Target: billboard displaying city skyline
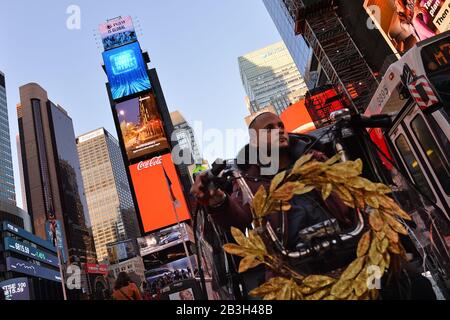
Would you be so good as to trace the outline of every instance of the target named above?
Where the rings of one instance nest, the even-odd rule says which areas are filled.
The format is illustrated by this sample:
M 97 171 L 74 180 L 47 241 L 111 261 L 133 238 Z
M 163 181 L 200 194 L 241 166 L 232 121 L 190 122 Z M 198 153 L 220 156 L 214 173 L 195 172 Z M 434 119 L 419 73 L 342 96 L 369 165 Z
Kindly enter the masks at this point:
M 150 81 L 147 72 L 147 67 L 143 57 L 139 42 L 135 42 L 118 48 L 103 52 L 103 58 L 113 100 L 118 100 L 142 92 L 149 90 L 151 87 Z
M 413 2 L 406 0 L 365 0 L 364 7 L 376 26 L 390 45 L 394 52 L 402 54 L 409 50 L 418 42 L 425 40 L 445 31 L 450 30 L 450 0 L 418 0 Z
M 164 124 L 161 117 L 154 94 L 150 94 L 142 96 L 117 104 L 115 108 L 120 125 L 120 132 L 122 136 L 127 155 L 129 161 L 166 150 L 170 149 L 169 143 L 164 128 Z

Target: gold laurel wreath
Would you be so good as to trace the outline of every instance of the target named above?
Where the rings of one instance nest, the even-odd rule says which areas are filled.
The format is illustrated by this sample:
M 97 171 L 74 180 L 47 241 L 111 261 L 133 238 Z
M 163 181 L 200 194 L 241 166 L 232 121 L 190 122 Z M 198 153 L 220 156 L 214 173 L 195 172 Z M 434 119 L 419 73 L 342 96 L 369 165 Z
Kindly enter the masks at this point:
M 408 235 L 407 229 L 396 218 L 411 220 L 408 214 L 401 209 L 392 198 L 386 195 L 393 191 L 384 184 L 373 182 L 360 176 L 363 168 L 362 160 L 339 162 L 340 154 L 324 162 L 314 161 L 309 153 L 298 160 L 290 173 L 284 171 L 275 176 L 268 191 L 262 186 L 255 195 L 251 208 L 253 216 L 255 229 L 250 231 L 247 238 L 239 229 L 232 228 L 232 234 L 237 244 L 225 244 L 224 249 L 227 253 L 243 257 L 238 268 L 241 273 L 263 264 L 277 275 L 261 286 L 251 291 L 249 295 L 269 300 L 369 300 L 378 298 L 378 290 L 368 288 L 368 275 L 371 267 L 378 267 L 382 275 L 389 270 L 397 270 L 406 253 L 399 240 L 399 234 Z M 356 251 L 357 258 L 340 272 L 338 276 L 318 275 L 303 275 L 292 269 L 281 254 L 271 248 L 270 240 L 262 229 L 264 218 L 271 213 L 289 210 L 292 197 L 310 192 L 315 189 L 321 191 L 322 197 L 325 201 L 332 192 L 336 193 L 345 205 L 351 208 L 361 210 L 370 228 L 360 239 Z

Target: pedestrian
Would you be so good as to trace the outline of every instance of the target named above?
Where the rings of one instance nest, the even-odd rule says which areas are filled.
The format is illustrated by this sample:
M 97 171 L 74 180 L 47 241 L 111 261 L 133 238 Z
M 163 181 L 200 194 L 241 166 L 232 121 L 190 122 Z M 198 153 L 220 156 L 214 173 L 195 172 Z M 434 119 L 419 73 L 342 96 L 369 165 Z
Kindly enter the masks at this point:
M 114 300 L 142 300 L 141 293 L 136 284 L 132 282 L 129 276 L 126 272 L 121 272 L 118 276 L 115 284 L 114 291 L 112 295 Z

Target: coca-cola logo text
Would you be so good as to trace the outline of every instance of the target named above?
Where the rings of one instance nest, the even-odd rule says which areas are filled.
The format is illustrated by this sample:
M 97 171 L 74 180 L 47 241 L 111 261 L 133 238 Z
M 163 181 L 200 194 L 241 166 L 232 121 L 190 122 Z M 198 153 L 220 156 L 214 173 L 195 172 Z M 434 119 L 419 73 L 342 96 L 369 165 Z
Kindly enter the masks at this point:
M 148 168 L 151 167 L 159 165 L 162 165 L 162 156 L 158 156 L 146 161 L 141 161 L 138 165 L 137 170 L 140 171 Z

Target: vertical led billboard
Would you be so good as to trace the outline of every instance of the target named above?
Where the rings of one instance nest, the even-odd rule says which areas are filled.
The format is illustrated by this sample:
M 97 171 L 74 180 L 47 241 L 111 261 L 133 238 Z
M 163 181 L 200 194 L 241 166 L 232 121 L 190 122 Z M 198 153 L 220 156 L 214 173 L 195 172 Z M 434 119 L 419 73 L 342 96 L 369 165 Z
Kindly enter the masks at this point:
M 400 53 L 404 53 L 420 41 L 425 40 L 445 31 L 450 30 L 450 0 L 365 0 L 364 7 L 375 24 L 394 51 Z
M 127 155 L 129 161 L 157 152 L 170 149 L 170 147 L 165 132 L 164 127 L 154 94 L 149 94 L 117 104 L 115 108 L 120 125 L 120 129 L 124 143 Z
M 105 51 L 118 47 L 131 42 L 137 41 L 137 38 L 135 30 L 132 19 L 130 16 L 123 17 L 125 18 L 120 17 L 112 19 L 105 23 L 100 25 L 99 29 Z
M 177 223 L 176 215 L 178 215 L 179 221 L 185 221 L 190 219 L 190 216 L 175 167 L 170 154 L 165 155 L 152 158 L 153 159 L 143 161 L 129 167 L 139 209 L 141 219 L 145 233 L 160 229 Z M 174 206 L 165 173 L 170 181 L 173 194 L 177 200 L 178 204 Z
M 150 81 L 147 72 L 147 68 L 138 42 L 135 42 L 118 48 L 103 52 L 103 58 L 113 100 L 118 100 L 150 89 L 151 87 Z

